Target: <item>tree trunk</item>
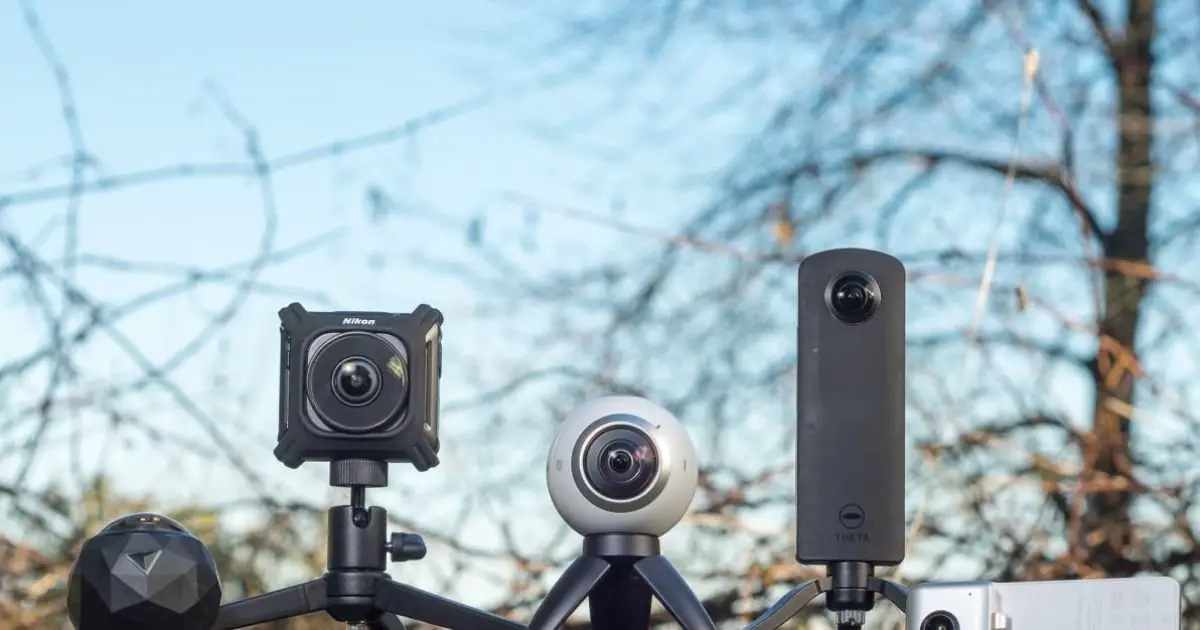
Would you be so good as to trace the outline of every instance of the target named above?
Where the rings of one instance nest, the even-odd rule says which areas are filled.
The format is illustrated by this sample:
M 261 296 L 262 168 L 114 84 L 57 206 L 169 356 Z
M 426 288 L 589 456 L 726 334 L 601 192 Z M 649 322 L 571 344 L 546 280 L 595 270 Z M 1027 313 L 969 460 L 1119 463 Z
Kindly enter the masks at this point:
M 1117 271 L 1106 271 L 1102 312 L 1099 323 L 1101 342 L 1097 351 L 1095 377 L 1094 439 L 1085 451 L 1085 483 L 1091 485 L 1085 531 L 1089 531 L 1089 564 L 1115 577 L 1132 575 L 1140 564 L 1130 558 L 1133 533 L 1130 511 L 1133 493 L 1105 488 L 1112 483 L 1132 478 L 1132 453 L 1128 412 L 1134 405 L 1134 376 L 1131 372 L 1143 302 L 1150 281 L 1129 276 Z M 1152 155 L 1154 113 L 1151 100 L 1156 0 L 1129 0 L 1125 37 L 1114 52 L 1113 65 L 1118 82 L 1117 213 L 1115 226 L 1102 240 L 1107 259 L 1148 263 L 1150 258 L 1148 229 L 1155 178 Z

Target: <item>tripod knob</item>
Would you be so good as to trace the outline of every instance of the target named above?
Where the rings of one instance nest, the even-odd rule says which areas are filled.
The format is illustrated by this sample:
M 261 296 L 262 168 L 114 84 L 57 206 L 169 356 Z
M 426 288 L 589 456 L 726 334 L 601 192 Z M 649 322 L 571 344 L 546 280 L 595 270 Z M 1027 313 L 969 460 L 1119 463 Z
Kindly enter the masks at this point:
M 387 549 L 390 554 L 392 562 L 400 562 L 423 559 L 427 552 L 427 548 L 421 536 L 417 534 L 407 533 L 392 533 L 390 541 L 387 545 Z

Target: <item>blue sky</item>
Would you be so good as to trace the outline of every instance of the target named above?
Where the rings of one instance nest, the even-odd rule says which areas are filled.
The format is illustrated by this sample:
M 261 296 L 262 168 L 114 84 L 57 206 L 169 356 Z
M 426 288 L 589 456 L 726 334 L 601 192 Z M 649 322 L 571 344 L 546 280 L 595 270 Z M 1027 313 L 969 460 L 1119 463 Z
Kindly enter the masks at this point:
M 385 2 L 338 6 L 314 3 L 209 5 L 192 8 L 133 2 L 116 7 L 77 2 L 38 7 L 44 26 L 69 71 L 88 150 L 101 159 L 101 174 L 110 175 L 184 162 L 243 162 L 242 135 L 221 117 L 208 88 L 214 84 L 258 130 L 265 153 L 277 155 L 389 127 L 431 111 L 491 91 L 501 95 L 493 108 L 444 123 L 404 142 L 282 173 L 273 180 L 280 216 L 278 243 L 285 246 L 339 228 L 346 231 L 337 246 L 268 273 L 270 281 L 330 294 L 337 307 L 400 310 L 426 300 L 446 310 L 452 329 L 469 334 L 470 292 L 436 275 L 398 264 L 415 251 L 435 258 L 462 259 L 468 255 L 462 230 L 470 216 L 487 211 L 492 225 L 515 213 L 497 203 L 501 192 L 513 189 L 568 204 L 582 197 L 577 187 L 595 165 L 563 157 L 562 151 L 528 136 L 511 86 L 520 82 L 494 71 L 490 85 L 462 70 L 472 51 L 462 52 L 463 28 L 488 27 L 503 18 L 487 3 L 459 4 L 453 12 Z M 212 179 L 169 182 L 86 196 L 80 217 L 83 251 L 137 260 L 213 266 L 245 260 L 254 254 L 262 224 L 258 189 L 252 180 Z M 62 169 L 32 180 L 27 170 L 63 155 L 69 147 L 52 77 L 14 7 L 0 21 L 0 72 L 9 95 L 0 102 L 0 171 L 4 192 L 14 193 L 64 182 Z M 230 333 L 238 342 L 236 379 L 258 378 L 274 371 L 275 313 L 285 297 L 255 300 Z M 164 360 L 198 324 L 192 314 L 198 306 L 217 308 L 228 292 L 203 293 L 208 302 L 168 304 L 125 326 L 153 359 Z M 152 281 L 120 274 L 83 271 L 89 290 L 103 299 L 119 299 L 150 287 Z M 57 201 L 10 208 L 6 219 L 28 236 L 40 230 L 66 205 Z M 381 187 L 396 201 L 401 217 L 381 226 L 367 223 L 363 195 L 370 184 Z M 266 395 L 254 422 L 269 431 L 275 401 Z M 390 265 L 378 273 L 367 272 L 364 261 L 382 254 Z M 197 378 L 212 367 L 197 359 L 183 378 Z M 11 349 L 35 341 L 23 334 L 5 345 Z M 62 239 L 58 228 L 47 248 Z
M 526 47 L 537 35 L 512 26 L 519 17 L 483 0 L 452 3 L 243 3 L 227 1 L 187 6 L 148 2 L 37 4 L 42 27 L 68 71 L 87 151 L 100 161 L 93 176 L 110 176 L 182 163 L 244 162 L 243 136 L 221 113 L 212 94 L 219 90 L 256 128 L 265 154 L 278 155 L 388 128 L 442 107 L 488 93 L 489 106 L 423 131 L 412 139 L 282 172 L 273 177 L 281 247 L 337 229 L 344 232 L 337 244 L 266 272 L 264 281 L 296 288 L 296 292 L 252 298 L 220 340 L 186 362 L 172 375 L 274 486 L 311 497 L 326 482 L 320 466 L 289 472 L 270 457 L 276 413 L 277 310 L 297 294 L 325 292 L 335 308 L 406 310 L 423 301 L 447 312 L 447 400 L 468 395 L 457 357 L 469 357 L 504 333 L 474 314 L 475 290 L 408 261 L 414 256 L 470 261 L 463 230 L 472 217 L 487 214 L 487 238 L 517 242 L 523 214 L 501 198 L 509 190 L 590 211 L 603 211 L 617 199 L 631 206 L 655 208 L 642 222 L 664 221 L 689 208 L 689 197 L 670 184 L 682 172 L 655 150 L 624 161 L 618 148 L 637 121 L 617 113 L 599 130 L 603 141 L 571 147 L 539 138 L 556 113 L 603 109 L 609 85 L 577 86 L 549 94 L 528 88 L 537 65 Z M 86 195 L 81 208 L 80 248 L 85 254 L 211 268 L 252 258 L 263 224 L 257 183 L 243 178 L 175 180 Z M 53 75 L 15 4 L 0 11 L 0 197 L 65 184 L 69 173 L 54 166 L 70 149 Z M 152 492 L 167 500 L 230 500 L 235 481 L 185 451 L 164 456 L 153 446 L 131 440 L 117 449 L 92 437 L 81 448 L 86 468 L 103 465 L 131 490 Z M 123 320 L 120 327 L 155 364 L 167 361 L 230 298 L 231 288 L 205 289 Z M 611 247 L 616 235 L 552 217 L 537 225 L 539 249 L 525 262 L 583 260 Z M 61 256 L 65 200 L 15 204 L 4 211 L 4 226 L 28 239 L 44 234 L 38 251 L 49 260 Z M 121 302 L 168 282 L 168 278 L 84 266 L 77 279 L 99 301 Z M 454 434 L 471 421 L 445 423 L 444 465 L 423 475 L 394 471 L 393 486 L 437 488 L 473 471 L 468 457 L 456 457 Z M 0 360 L 11 361 L 46 341 L 30 311 L 16 307 L 0 311 Z M 83 349 L 94 388 L 134 380 L 142 371 L 110 343 L 100 342 Z M 130 408 L 172 433 L 210 442 L 162 392 L 152 388 Z M 100 423 L 84 413 L 79 424 L 51 429 L 52 448 L 32 476 L 44 483 L 64 473 L 71 431 Z M 367 221 L 363 195 L 374 185 L 394 200 L 398 215 L 379 225 Z M 471 374 L 473 382 L 502 375 L 510 365 L 500 348 L 490 374 Z M 424 509 L 423 522 L 449 518 L 456 504 Z M 229 401 L 211 396 L 218 376 L 234 394 Z M 9 400 L 34 401 L 32 391 L 10 393 Z M 372 272 L 365 262 L 382 258 L 388 264 Z M 543 496 L 534 507 L 553 514 Z M 16 287 L 0 287 L 11 301 Z M 10 474 L 15 461 L 0 464 Z
M 702 105 L 714 86 L 727 86 L 740 70 L 738 54 L 696 50 L 665 65 L 633 95 L 614 96 L 612 81 L 582 81 L 545 92 L 529 79 L 559 59 L 536 52 L 549 20 L 504 9 L 499 2 L 412 3 L 220 2 L 189 5 L 134 1 L 103 3 L 64 0 L 37 5 L 43 26 L 68 69 L 87 148 L 100 159 L 98 175 L 114 175 L 176 164 L 244 161 L 243 137 L 221 114 L 210 93 L 215 85 L 257 129 L 265 153 L 279 155 L 385 129 L 448 105 L 489 94 L 488 106 L 421 131 L 414 138 L 280 172 L 273 180 L 280 217 L 279 247 L 339 229 L 343 235 L 336 244 L 266 272 L 264 279 L 295 290 L 251 299 L 224 336 L 184 364 L 173 376 L 273 485 L 312 498 L 326 484 L 323 468 L 287 471 L 270 456 L 276 417 L 277 310 L 294 297 L 322 291 L 338 309 L 406 310 L 427 301 L 447 314 L 447 361 L 443 383 L 449 402 L 470 395 L 473 382 L 495 382 L 530 361 L 497 343 L 514 332 L 505 326 L 537 315 L 514 305 L 514 319 L 486 317 L 475 309 L 485 296 L 413 259 L 476 260 L 463 235 L 472 217 L 487 216 L 486 238 L 519 256 L 528 267 L 592 262 L 631 238 L 565 219 L 545 216 L 536 226 L 538 250 L 523 253 L 519 244 L 528 236 L 521 210 L 502 200 L 508 190 L 597 214 L 620 202 L 642 223 L 663 225 L 695 207 L 706 191 L 676 184 L 732 154 L 738 133 L 754 121 L 716 116 L 680 132 L 681 102 Z M 257 186 L 252 180 L 227 178 L 176 180 L 85 196 L 81 214 L 81 248 L 89 254 L 210 268 L 251 258 L 263 227 Z M 63 184 L 66 171 L 47 167 L 70 149 L 53 78 L 15 4 L 0 10 L 0 198 Z M 185 451 L 164 459 L 150 446 L 130 443 L 108 467 L 126 487 L 174 499 L 228 500 L 232 481 Z M 124 320 L 121 327 L 156 364 L 171 358 L 230 297 L 229 286 L 205 289 Z M 386 504 L 485 476 L 463 437 L 482 419 L 461 414 L 446 419 L 443 465 L 422 475 L 396 470 Z M 0 225 L 30 239 L 48 233 L 39 250 L 48 259 L 61 254 L 63 199 L 8 207 Z M 98 299 L 121 302 L 170 280 L 84 266 L 78 280 Z M 0 308 L 0 362 L 11 361 L 45 342 L 27 308 Z M 142 372 L 110 344 L 96 342 L 84 350 L 95 386 L 131 380 Z M 193 421 L 153 388 L 131 409 L 175 432 L 206 442 Z M 368 187 L 379 187 L 393 200 L 396 213 L 380 225 L 368 222 L 364 198 Z M 36 472 L 42 482 L 61 472 L 68 450 L 65 425 L 52 434 L 57 449 Z M 436 527 L 460 506 L 456 502 L 424 502 L 420 520 Z M 546 131 L 578 117 L 588 118 L 588 133 L 548 141 Z M 812 69 L 804 57 L 787 59 L 787 72 L 768 92 L 795 89 L 784 83 Z M 1072 409 L 1087 404 L 1079 385 L 1065 380 L 1057 392 Z M 964 195 L 993 201 L 1003 186 L 991 180 Z M 554 514 L 542 491 L 529 496 L 528 513 Z M 638 134 L 649 122 L 678 141 Z M 94 439 L 83 450 L 90 466 L 103 449 Z M 2 299 L 13 300 L 15 284 L 0 284 Z M 36 397 L 33 392 L 8 392 L 9 400 Z M 226 399 L 209 395 L 218 388 L 233 393 Z M 372 270 L 366 261 L 381 259 L 388 264 Z

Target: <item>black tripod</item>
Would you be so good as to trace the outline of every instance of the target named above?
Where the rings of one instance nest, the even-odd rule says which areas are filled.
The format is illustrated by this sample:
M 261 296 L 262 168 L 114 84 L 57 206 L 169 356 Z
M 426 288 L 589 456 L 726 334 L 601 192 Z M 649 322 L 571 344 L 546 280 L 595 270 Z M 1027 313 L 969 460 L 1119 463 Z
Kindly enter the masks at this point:
M 699 600 L 667 559 L 661 555 L 659 539 L 653 536 L 634 534 L 598 534 L 585 537 L 582 555 L 575 560 L 551 589 L 531 620 L 528 630 L 557 630 L 584 600 L 588 598 L 592 625 L 597 630 L 641 630 L 649 627 L 652 595 L 657 598 L 684 630 L 715 630 L 715 625 Z
M 330 486 L 351 488 L 351 505 L 332 506 L 328 513 L 327 572 L 318 579 L 222 606 L 214 630 L 227 630 L 324 611 L 335 620 L 376 630 L 405 630 L 398 615 L 455 630 L 525 630 L 520 624 L 391 580 L 385 570 L 389 553 L 393 562 L 421 559 L 427 553 L 423 540 L 417 534 L 392 534 L 388 541 L 386 510 L 377 506 L 365 506 L 365 488 L 387 486 L 387 463 L 363 460 L 342 460 L 330 464 Z
M 829 564 L 827 577 L 808 582 L 790 591 L 775 604 L 743 630 L 775 630 L 792 618 L 819 595 L 826 594 L 826 608 L 838 613 L 837 630 L 856 630 L 862 626 L 864 614 L 873 608 L 876 594 L 882 595 L 902 611 L 906 611 L 908 590 L 905 586 L 884 579 L 873 577 L 874 569 L 871 564 L 863 562 L 837 562 Z

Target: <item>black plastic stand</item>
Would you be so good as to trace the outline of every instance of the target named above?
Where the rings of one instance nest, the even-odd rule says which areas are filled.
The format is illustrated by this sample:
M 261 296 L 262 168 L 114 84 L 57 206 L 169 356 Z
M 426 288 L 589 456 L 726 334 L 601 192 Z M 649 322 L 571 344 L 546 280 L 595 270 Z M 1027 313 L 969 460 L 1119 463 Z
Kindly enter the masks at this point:
M 856 630 L 862 626 L 862 614 L 874 607 L 876 593 L 881 595 L 902 611 L 907 609 L 908 587 L 873 576 L 874 566 L 864 562 L 839 562 L 828 565 L 828 576 L 809 582 L 791 590 L 775 604 L 743 629 L 746 630 L 776 630 L 796 615 L 815 598 L 826 593 L 826 608 L 839 614 L 837 630 Z
M 588 599 L 592 627 L 596 630 L 638 630 L 650 627 L 651 596 L 660 602 L 684 630 L 715 630 L 715 625 L 701 603 L 672 565 L 661 553 L 658 537 L 636 534 L 599 534 L 584 537 L 583 554 L 574 561 L 551 589 L 533 616 L 528 628 L 532 630 L 558 630 L 584 600 Z
M 363 624 L 374 630 L 405 630 L 398 615 L 454 630 L 525 630 L 523 625 L 391 580 L 385 571 L 388 557 L 394 562 L 420 559 L 427 553 L 423 540 L 416 534 L 392 534 L 388 541 L 386 510 L 375 506 L 365 507 L 365 487 L 386 487 L 386 463 L 351 461 L 331 464 L 331 485 L 351 487 L 351 505 L 334 506 L 328 512 L 327 571 L 321 578 L 222 606 L 214 630 L 230 630 L 322 611 L 339 622 Z

